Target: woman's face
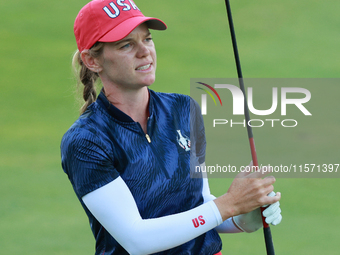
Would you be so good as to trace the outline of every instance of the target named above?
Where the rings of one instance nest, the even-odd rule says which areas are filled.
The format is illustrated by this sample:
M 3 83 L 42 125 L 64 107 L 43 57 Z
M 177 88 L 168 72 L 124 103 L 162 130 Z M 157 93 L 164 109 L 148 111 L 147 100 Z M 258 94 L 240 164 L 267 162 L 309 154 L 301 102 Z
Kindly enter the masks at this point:
M 102 56 L 100 60 L 101 64 L 101 71 L 98 72 L 104 85 L 113 85 L 125 90 L 132 90 L 151 85 L 155 81 L 156 61 L 156 53 L 154 44 L 150 33 L 146 24 L 141 24 L 122 40 L 115 42 L 105 43 Z

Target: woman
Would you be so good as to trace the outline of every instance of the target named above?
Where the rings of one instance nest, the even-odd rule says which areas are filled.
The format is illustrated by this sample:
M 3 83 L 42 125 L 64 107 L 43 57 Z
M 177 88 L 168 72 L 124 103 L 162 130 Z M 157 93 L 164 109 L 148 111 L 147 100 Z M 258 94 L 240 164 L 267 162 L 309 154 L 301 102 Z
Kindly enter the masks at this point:
M 201 254 L 208 255 L 219 254 L 222 245 L 217 231 L 226 233 L 253 232 L 262 225 L 259 209 L 262 205 L 271 204 L 264 213 L 269 223 L 278 224 L 281 220 L 279 201 L 282 195 L 273 193 L 274 177 L 263 178 L 262 172 L 242 173 L 234 180 L 227 193 L 217 198 L 211 196 L 207 179 L 190 177 L 190 165 L 204 164 L 205 150 L 204 130 L 199 107 L 190 97 L 176 94 L 157 93 L 147 88 L 154 82 L 157 62 L 155 49 L 149 29 L 165 30 L 166 26 L 161 20 L 145 17 L 131 0 L 95 0 L 84 6 L 77 16 L 74 27 L 78 50 L 74 58 L 80 65 L 80 79 L 84 86 L 83 96 L 85 101 L 80 117 L 64 136 L 61 144 L 62 164 L 84 209 L 88 216 L 93 233 L 96 239 L 96 254 Z M 99 76 L 103 88 L 98 98 L 94 88 L 94 83 Z M 273 196 L 266 196 L 272 192 Z

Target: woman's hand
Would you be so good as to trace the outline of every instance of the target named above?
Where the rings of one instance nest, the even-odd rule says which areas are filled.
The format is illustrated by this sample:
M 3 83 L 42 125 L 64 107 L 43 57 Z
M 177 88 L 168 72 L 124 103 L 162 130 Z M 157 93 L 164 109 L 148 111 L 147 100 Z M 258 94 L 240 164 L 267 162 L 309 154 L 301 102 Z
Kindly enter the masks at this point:
M 265 167 L 253 172 L 245 170 L 237 175 L 229 188 L 227 193 L 221 196 L 214 200 L 221 214 L 223 221 L 230 217 L 250 212 L 262 206 L 275 203 L 281 199 L 281 195 L 278 191 L 275 196 L 271 197 L 267 195 L 274 190 L 273 184 L 274 184 L 276 180 L 273 176 L 266 177 L 264 176 L 273 171 L 270 167 Z M 246 169 L 251 169 L 252 163 Z

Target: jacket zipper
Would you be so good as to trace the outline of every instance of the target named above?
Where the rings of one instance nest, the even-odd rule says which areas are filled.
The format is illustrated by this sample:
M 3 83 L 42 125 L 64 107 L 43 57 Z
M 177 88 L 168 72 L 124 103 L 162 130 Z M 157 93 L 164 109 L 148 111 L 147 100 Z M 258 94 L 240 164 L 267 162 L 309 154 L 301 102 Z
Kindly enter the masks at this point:
M 167 169 L 163 169 L 161 166 L 161 170 L 164 174 L 166 179 L 170 179 L 169 173 L 165 170 Z M 151 142 L 151 139 L 148 133 L 145 133 L 145 137 L 148 142 L 150 145 L 150 146 L 154 147 L 153 146 Z M 150 129 L 149 124 L 148 122 L 147 130 L 149 130 Z M 160 162 L 158 162 L 160 166 L 164 165 Z M 142 130 L 141 125 L 140 127 L 141 129 L 143 133 L 145 132 Z M 158 158 L 155 159 L 158 160 Z M 148 120 L 149 122 L 149 117 Z
M 146 140 L 147 138 L 148 143 L 151 143 L 151 139 L 149 135 L 147 134 L 145 134 Z

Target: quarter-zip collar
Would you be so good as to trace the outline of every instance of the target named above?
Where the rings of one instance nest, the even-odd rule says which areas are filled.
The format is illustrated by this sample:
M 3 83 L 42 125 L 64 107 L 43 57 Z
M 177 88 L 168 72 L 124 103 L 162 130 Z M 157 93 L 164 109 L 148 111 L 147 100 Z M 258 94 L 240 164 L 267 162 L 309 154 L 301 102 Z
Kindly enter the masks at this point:
M 103 90 L 101 90 L 96 102 L 103 108 L 107 111 L 107 113 L 117 120 L 123 122 L 131 123 L 135 122 L 131 117 L 119 109 L 109 102 Z M 148 108 L 150 117 L 147 119 L 150 119 L 152 115 L 153 111 L 153 99 L 151 91 L 148 88 L 149 96 L 149 103 Z

